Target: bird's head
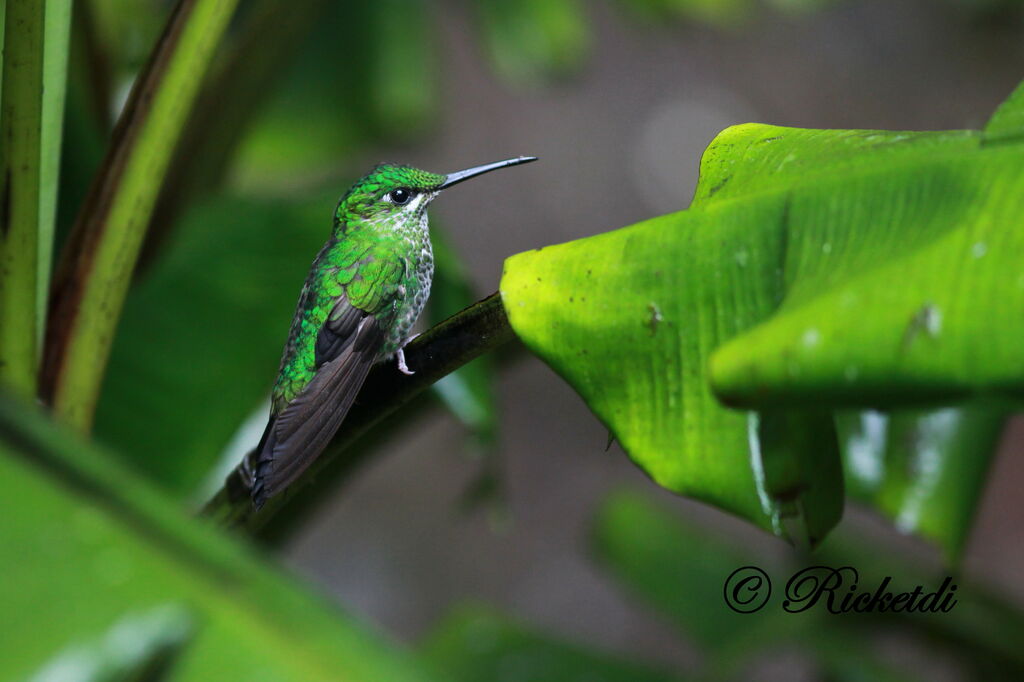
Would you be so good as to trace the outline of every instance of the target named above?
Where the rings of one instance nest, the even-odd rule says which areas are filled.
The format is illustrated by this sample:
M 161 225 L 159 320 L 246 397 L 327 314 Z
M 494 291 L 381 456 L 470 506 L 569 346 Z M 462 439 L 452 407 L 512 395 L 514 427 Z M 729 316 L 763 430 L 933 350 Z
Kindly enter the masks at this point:
M 419 221 L 430 202 L 444 190 L 467 179 L 501 168 L 534 161 L 537 157 L 518 157 L 446 174 L 436 174 L 408 166 L 388 163 L 379 164 L 351 187 L 338 204 L 335 216 L 337 222 L 344 225 L 350 224 L 385 221 L 405 222 L 414 220 Z

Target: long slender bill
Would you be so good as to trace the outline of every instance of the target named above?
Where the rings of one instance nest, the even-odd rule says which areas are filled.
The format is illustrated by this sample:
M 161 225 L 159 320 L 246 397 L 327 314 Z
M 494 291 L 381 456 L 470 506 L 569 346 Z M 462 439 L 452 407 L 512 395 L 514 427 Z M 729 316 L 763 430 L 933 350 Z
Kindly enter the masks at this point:
M 458 171 L 447 174 L 446 179 L 437 189 L 446 189 L 467 179 L 495 170 L 503 168 L 536 161 L 538 157 L 526 156 L 522 156 L 514 158 L 482 165 L 463 170 Z

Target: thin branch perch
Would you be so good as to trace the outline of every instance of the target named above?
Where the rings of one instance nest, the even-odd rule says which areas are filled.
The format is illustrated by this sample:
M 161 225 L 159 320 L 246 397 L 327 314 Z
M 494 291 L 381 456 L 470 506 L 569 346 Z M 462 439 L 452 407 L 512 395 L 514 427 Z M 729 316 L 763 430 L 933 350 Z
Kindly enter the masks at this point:
M 282 523 L 276 516 L 294 517 L 301 514 L 296 508 L 308 509 L 316 495 L 353 466 L 356 460 L 349 447 L 376 425 L 418 396 L 435 382 L 486 352 L 514 339 L 499 294 L 494 294 L 435 326 L 411 342 L 405 351 L 408 364 L 415 372 L 411 377 L 401 374 L 393 362 L 379 364 L 371 372 L 356 401 L 329 447 L 288 491 L 269 500 L 260 512 L 256 513 L 250 498 L 251 473 L 256 452 L 252 450 L 226 479 L 224 486 L 206 506 L 203 513 L 223 525 L 245 528 L 250 533 L 257 534 L 273 519 L 279 529 Z M 311 489 L 306 486 L 315 479 L 317 484 Z

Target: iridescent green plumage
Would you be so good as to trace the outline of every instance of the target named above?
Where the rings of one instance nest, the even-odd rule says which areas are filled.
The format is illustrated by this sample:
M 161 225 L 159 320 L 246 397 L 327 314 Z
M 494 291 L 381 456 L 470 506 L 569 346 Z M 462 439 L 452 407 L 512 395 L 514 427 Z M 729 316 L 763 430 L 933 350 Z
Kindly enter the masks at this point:
M 481 173 L 535 159 L 523 157 L 442 175 L 394 164 L 381 164 L 353 185 L 337 205 L 332 235 L 316 257 L 301 293 L 272 394 L 271 416 L 258 449 L 251 495 L 257 507 L 292 482 L 321 452 L 342 421 L 373 363 L 397 354 L 401 371 L 408 373 L 402 350 L 429 294 L 433 268 L 426 208 L 441 190 Z
M 272 396 L 272 414 L 277 414 L 309 383 L 316 371 L 315 342 L 330 312 L 340 301 L 374 316 L 383 329 L 392 331 L 380 353 L 386 356 L 397 350 L 416 317 L 406 325 L 397 325 L 406 300 L 427 299 L 433 263 L 425 212 L 428 203 L 446 177 L 403 166 L 382 164 L 355 184 L 338 204 L 333 233 L 315 260 L 299 301 Z M 411 213 L 405 208 L 386 201 L 381 198 L 398 187 L 419 191 L 423 198 L 417 211 Z

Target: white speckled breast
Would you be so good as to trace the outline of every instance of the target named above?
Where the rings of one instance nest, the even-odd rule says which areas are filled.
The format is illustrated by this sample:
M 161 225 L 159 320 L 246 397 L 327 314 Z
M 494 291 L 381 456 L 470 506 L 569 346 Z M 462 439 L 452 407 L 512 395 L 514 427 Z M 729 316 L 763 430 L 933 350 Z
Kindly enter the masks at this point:
M 413 327 L 423 310 L 429 297 L 434 270 L 434 263 L 426 207 L 429 201 L 425 201 L 421 210 L 416 213 L 416 219 L 408 221 L 396 226 L 396 230 L 407 240 L 409 257 L 407 261 L 407 271 L 409 275 L 406 280 L 405 289 L 397 314 L 396 321 L 387 337 L 382 353 L 383 358 L 389 358 L 405 344 Z

